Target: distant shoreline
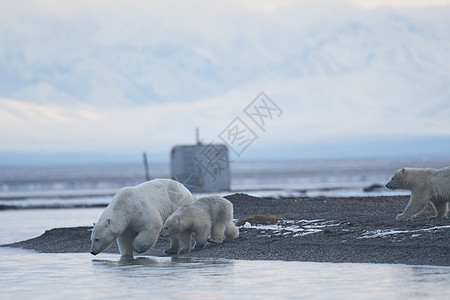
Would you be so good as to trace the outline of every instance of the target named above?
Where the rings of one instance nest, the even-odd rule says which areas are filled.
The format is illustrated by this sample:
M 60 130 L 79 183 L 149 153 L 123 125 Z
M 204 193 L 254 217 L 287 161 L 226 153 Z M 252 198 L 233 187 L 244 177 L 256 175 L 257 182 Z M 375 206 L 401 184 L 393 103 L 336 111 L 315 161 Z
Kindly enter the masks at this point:
M 346 197 L 288 198 L 275 199 L 254 197 L 244 194 L 234 194 L 226 197 L 234 204 L 235 218 L 243 225 L 240 229 L 240 237 L 234 241 L 221 244 L 208 244 L 206 248 L 182 255 L 182 257 L 215 258 L 246 260 L 272 260 L 349 263 L 377 263 L 423 265 L 450 266 L 450 220 L 427 220 L 432 214 L 432 208 L 428 209 L 412 221 L 398 222 L 394 217 L 403 210 L 408 200 L 408 196 Z M 88 253 L 90 245 L 90 227 L 76 227 L 72 228 L 60 228 L 49 230 L 39 237 L 2 246 L 29 249 L 45 253 Z M 168 247 L 169 240 L 160 238 L 155 246 L 143 254 L 137 255 L 166 256 L 163 251 Z M 275 222 L 279 219 L 278 226 L 267 224 L 263 227 L 255 224 Z M 111 253 L 119 253 L 115 244 L 107 251 Z M 255 215 L 259 217 L 249 218 Z
M 119 189 L 97 189 L 91 190 L 60 190 L 8 192 L 0 192 L 0 211 L 5 210 L 39 209 L 80 208 L 95 208 L 106 207 Z M 375 183 L 370 184 L 354 183 L 342 183 L 338 184 L 331 184 L 325 185 L 321 184 L 305 186 L 301 189 L 294 185 L 272 186 L 243 186 L 235 190 L 218 192 L 213 194 L 226 195 L 240 193 L 251 194 L 257 197 L 268 198 L 272 199 L 277 198 L 299 198 L 336 197 L 336 195 L 343 197 L 365 197 L 388 196 L 398 196 L 409 195 L 410 191 L 394 191 L 386 189 L 383 185 Z M 211 193 L 201 193 L 195 193 L 196 198 L 211 194 Z

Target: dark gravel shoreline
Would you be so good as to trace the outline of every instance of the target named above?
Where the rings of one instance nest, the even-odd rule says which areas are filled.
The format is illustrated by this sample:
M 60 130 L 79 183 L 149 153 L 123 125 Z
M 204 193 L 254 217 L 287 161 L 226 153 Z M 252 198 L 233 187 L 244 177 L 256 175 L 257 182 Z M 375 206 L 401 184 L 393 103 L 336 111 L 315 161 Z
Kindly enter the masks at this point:
M 234 241 L 221 244 L 208 244 L 206 248 L 181 255 L 182 257 L 219 258 L 247 260 L 273 260 L 323 262 L 376 263 L 450 266 L 450 220 L 428 220 L 434 214 L 431 207 L 412 221 L 398 222 L 394 217 L 404 209 L 409 197 L 405 196 L 383 197 L 361 197 L 339 198 L 323 197 L 315 198 L 273 199 L 253 197 L 245 194 L 235 194 L 225 197 L 234 203 L 235 218 L 242 224 L 249 223 L 240 228 L 240 237 Z M 24 241 L 1 246 L 29 249 L 46 253 L 89 253 L 90 243 L 90 227 L 50 229 L 38 237 Z M 169 240 L 160 238 L 154 248 L 141 255 L 165 256 L 163 250 L 169 246 Z M 246 228 L 251 223 L 271 223 L 275 220 L 280 220 L 281 227 L 276 231 L 266 229 Z M 119 253 L 115 243 L 107 252 Z M 300 220 L 322 220 L 309 223 Z M 385 236 L 376 236 L 381 231 Z M 291 231 L 293 224 L 296 230 Z M 314 229 L 319 232 L 310 233 Z M 248 218 L 255 215 L 260 217 Z

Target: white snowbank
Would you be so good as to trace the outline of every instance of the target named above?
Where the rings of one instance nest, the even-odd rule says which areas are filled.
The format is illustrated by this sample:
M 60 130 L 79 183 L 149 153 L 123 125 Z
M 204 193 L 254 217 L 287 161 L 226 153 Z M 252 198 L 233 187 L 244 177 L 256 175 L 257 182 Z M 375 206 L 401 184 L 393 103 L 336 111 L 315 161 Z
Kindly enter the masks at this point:
M 445 225 L 443 226 L 435 226 L 433 227 L 414 230 L 405 230 L 389 229 L 381 230 L 383 229 L 372 231 L 365 231 L 361 237 L 359 237 L 359 239 L 366 238 L 370 238 L 385 237 L 394 235 L 398 234 L 401 234 L 416 233 L 410 236 L 412 237 L 416 237 L 420 235 L 420 232 L 424 232 L 437 231 L 445 229 L 450 228 L 450 225 Z
M 293 234 L 294 237 L 307 235 L 309 234 L 316 233 L 322 231 L 326 227 L 339 226 L 340 224 L 333 221 L 317 220 L 300 220 L 296 221 L 288 220 L 284 220 L 280 219 L 277 224 L 269 225 L 263 225 L 261 224 L 253 225 L 247 222 L 239 228 L 253 228 L 255 229 L 272 231 L 272 235 L 275 236 L 286 235 Z

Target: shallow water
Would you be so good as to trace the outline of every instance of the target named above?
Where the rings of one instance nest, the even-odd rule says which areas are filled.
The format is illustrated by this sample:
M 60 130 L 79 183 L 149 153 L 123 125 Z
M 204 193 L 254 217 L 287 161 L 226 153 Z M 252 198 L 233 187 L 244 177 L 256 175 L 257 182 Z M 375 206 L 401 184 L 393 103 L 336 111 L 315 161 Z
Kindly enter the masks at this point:
M 270 261 L 246 261 L 143 257 L 130 261 L 119 261 L 119 255 L 109 254 L 101 254 L 95 258 L 88 254 L 44 254 L 18 249 L 0 248 L 0 299 L 7 299 L 64 299 L 93 299 L 153 298 L 162 299 L 266 299 L 270 298 L 347 299 L 378 299 L 382 298 L 397 299 L 445 299 L 448 295 L 448 283 L 450 279 L 450 267 L 438 267 L 397 265 L 351 264 L 313 263 Z
M 47 230 L 59 227 L 67 227 L 90 226 L 97 221 L 104 208 L 87 208 L 82 209 L 40 209 L 18 210 L 8 210 L 0 211 L 0 245 L 21 241 L 39 236 Z

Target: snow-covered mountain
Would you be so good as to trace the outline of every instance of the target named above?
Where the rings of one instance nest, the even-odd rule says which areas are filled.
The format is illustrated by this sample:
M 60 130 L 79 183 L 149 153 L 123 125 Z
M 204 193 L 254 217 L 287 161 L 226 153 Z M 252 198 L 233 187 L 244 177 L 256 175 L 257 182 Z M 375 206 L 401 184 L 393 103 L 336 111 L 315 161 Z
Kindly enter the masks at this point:
M 91 6 L 64 9 L 62 5 L 48 6 L 38 1 L 28 8 L 6 3 L 0 25 L 0 134 L 13 140 L 33 140 L 41 151 L 43 142 L 29 131 L 11 133 L 11 128 L 34 128 L 42 132 L 54 128 L 53 121 L 63 120 L 45 140 L 55 136 L 72 150 L 73 146 L 65 132 L 69 131 L 75 137 L 79 128 L 83 128 L 84 139 L 108 147 L 111 140 L 107 134 L 123 134 L 130 145 L 144 147 L 131 133 L 151 136 L 158 149 L 168 149 L 167 135 L 182 143 L 195 126 L 201 126 L 205 136 L 212 140 L 249 104 L 260 91 L 265 91 L 284 111 L 283 117 L 266 132 L 260 146 L 295 144 L 299 141 L 319 143 L 330 140 L 408 136 L 450 137 L 450 6 L 369 9 L 343 3 L 322 1 L 322 6 L 288 1 L 273 9 L 266 1 L 258 8 L 215 7 L 209 2 L 203 10 L 176 2 L 183 7 L 175 10 L 167 6 L 158 11 L 153 2 L 141 10 L 125 7 L 123 13 L 116 7 L 102 8 Z M 53 142 L 53 149 L 60 147 Z M 105 139 L 97 139 L 104 133 Z
M 81 101 L 99 104 L 139 104 L 156 101 L 190 101 L 208 97 L 256 83 L 265 85 L 273 80 L 300 78 L 331 77 L 355 74 L 354 83 L 344 88 L 350 95 L 353 86 L 367 85 L 367 77 L 374 77 L 389 86 L 424 85 L 433 97 L 447 97 L 450 68 L 450 7 L 368 10 L 352 8 L 351 13 L 336 15 L 332 12 L 307 22 L 302 20 L 309 11 L 302 11 L 303 6 L 294 6 L 290 12 L 282 9 L 271 14 L 245 14 L 230 20 L 223 18 L 211 24 L 203 24 L 211 28 L 199 30 L 165 26 L 160 20 L 139 21 L 141 30 L 147 29 L 147 34 L 137 35 L 132 31 L 133 41 L 118 31 L 116 40 L 108 37 L 115 34 L 113 25 L 110 30 L 88 15 L 80 24 L 79 19 L 62 19 L 55 15 L 28 18 L 18 15 L 15 20 L 18 24 L 11 23 L 7 19 L 0 22 L 0 77 L 0 96 L 35 102 Z M 380 94 L 390 94 L 388 89 Z M 136 27 L 131 24 L 130 32 Z M 394 83 L 392 76 L 398 77 Z

